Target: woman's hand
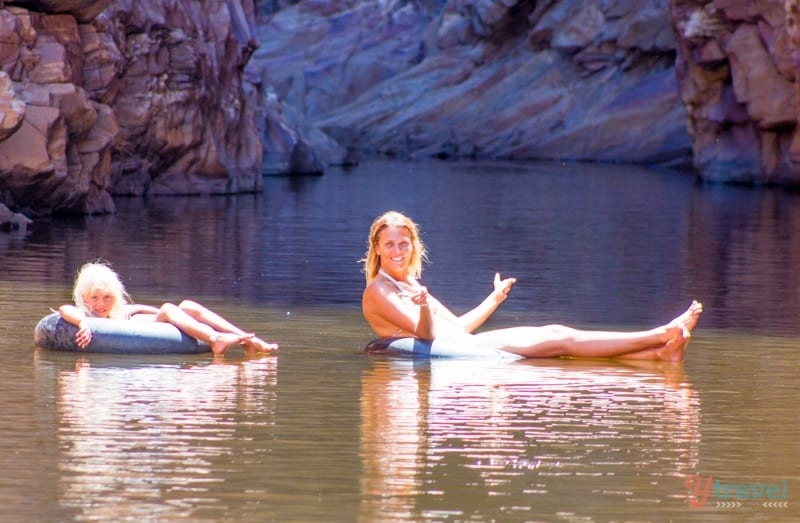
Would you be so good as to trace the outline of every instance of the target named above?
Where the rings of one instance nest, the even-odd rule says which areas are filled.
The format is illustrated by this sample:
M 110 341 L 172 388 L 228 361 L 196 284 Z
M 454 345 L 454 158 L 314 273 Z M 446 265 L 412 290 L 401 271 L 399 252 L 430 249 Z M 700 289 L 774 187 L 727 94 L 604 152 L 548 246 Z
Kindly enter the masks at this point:
M 90 328 L 86 319 L 80 321 L 78 330 L 75 337 L 75 340 L 77 344 L 81 349 L 86 348 L 91 341 L 92 337 L 92 332 Z
M 415 293 L 410 295 L 410 298 L 413 303 L 422 307 L 427 307 L 428 305 L 427 298 L 428 300 L 428 293 L 427 288 L 423 286 L 420 286 L 415 289 Z
M 496 273 L 494 279 L 494 293 L 496 296 L 499 303 L 506 299 L 512 287 L 516 282 L 516 278 L 509 278 L 501 279 L 500 273 Z

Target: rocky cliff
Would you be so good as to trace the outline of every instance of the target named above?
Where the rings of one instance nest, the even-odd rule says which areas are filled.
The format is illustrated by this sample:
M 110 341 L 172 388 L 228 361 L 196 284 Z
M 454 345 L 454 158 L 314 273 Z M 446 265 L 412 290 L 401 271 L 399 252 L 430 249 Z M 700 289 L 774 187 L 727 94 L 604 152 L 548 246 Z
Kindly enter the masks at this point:
M 266 64 L 278 95 L 302 111 L 313 122 L 351 148 L 397 156 L 583 160 L 676 165 L 692 168 L 701 178 L 714 181 L 790 185 L 800 184 L 800 139 L 797 135 L 797 72 L 800 67 L 800 9 L 798 0 L 515 0 L 341 1 L 336 3 L 308 0 L 280 10 L 259 26 L 261 46 L 253 58 Z
M 256 84 L 245 85 L 243 70 L 255 46 L 251 26 L 253 5 L 239 0 L 196 1 L 186 0 L 32 0 L 0 2 L 0 203 L 35 214 L 50 212 L 108 212 L 115 209 L 111 194 L 154 194 L 223 193 L 259 190 L 261 177 L 261 143 L 255 117 L 263 95 Z
M 693 139 L 694 167 L 703 178 L 715 181 L 789 185 L 800 185 L 800 137 L 797 133 L 797 73 L 800 69 L 800 3 L 796 0 L 719 0 L 713 1 L 671 0 L 671 13 L 679 44 L 676 71 L 682 99 L 688 111 L 688 127 Z
M 0 202 L 27 213 L 113 211 L 113 194 L 209 194 L 259 190 L 262 172 L 321 172 L 326 165 L 351 162 L 361 153 L 403 157 L 549 159 L 657 164 L 690 168 L 706 180 L 793 185 L 800 183 L 796 72 L 800 66 L 800 0 L 337 0 L 206 0 L 0 0 Z
M 266 65 L 277 94 L 348 148 L 399 156 L 582 160 L 686 165 L 690 159 L 691 144 L 674 70 L 676 43 L 670 25 L 667 0 L 600 0 L 576 1 L 495 0 L 404 1 L 400 0 L 323 2 L 307 0 L 275 14 L 259 27 L 261 45 L 252 58 Z

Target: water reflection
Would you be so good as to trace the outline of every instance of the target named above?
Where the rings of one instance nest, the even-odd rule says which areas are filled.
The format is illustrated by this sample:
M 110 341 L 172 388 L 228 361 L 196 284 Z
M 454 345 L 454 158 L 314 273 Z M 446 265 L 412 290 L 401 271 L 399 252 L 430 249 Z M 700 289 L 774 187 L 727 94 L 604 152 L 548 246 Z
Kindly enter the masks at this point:
M 60 507 L 79 512 L 83 521 L 155 520 L 197 517 L 199 508 L 217 503 L 230 489 L 231 460 L 237 463 L 235 480 L 257 477 L 260 471 L 255 469 L 258 457 L 269 449 L 264 443 L 275 413 L 277 374 L 277 358 L 265 357 L 236 362 L 202 359 L 180 362 L 157 359 L 150 365 L 129 360 L 93 355 L 77 359 L 42 351 L 37 356 L 41 373 L 54 373 L 57 393 L 59 467 L 62 479 L 58 494 Z M 240 499 L 258 502 L 257 492 L 239 492 Z M 258 426 L 258 432 L 250 431 L 252 425 Z
M 119 214 L 38 223 L 28 235 L 0 235 L 0 345 L 6 358 L 0 369 L 0 410 L 4 423 L 0 447 L 0 520 L 107 521 L 132 513 L 130 520 L 351 522 L 360 511 L 362 521 L 479 520 L 576 520 L 697 521 L 700 513 L 690 507 L 684 477 L 693 474 L 731 482 L 787 480 L 791 503 L 798 483 L 798 382 L 795 369 L 800 325 L 800 278 L 795 269 L 800 243 L 800 193 L 699 185 L 689 178 L 622 165 L 366 162 L 356 169 L 306 179 L 266 178 L 262 194 L 212 198 L 118 199 Z M 372 335 L 358 308 L 364 281 L 358 263 L 372 218 L 390 207 L 405 211 L 420 221 L 432 258 L 424 282 L 443 300 L 461 312 L 488 293 L 495 270 L 517 276 L 519 284 L 488 327 L 555 322 L 608 329 L 650 326 L 676 316 L 694 295 L 707 304 L 682 370 L 566 360 L 489 365 L 484 362 L 426 363 L 367 358 L 357 353 Z M 245 328 L 282 343 L 280 354 L 265 361 L 241 359 L 237 349 L 218 366 L 207 357 L 136 361 L 90 355 L 76 366 L 76 356 L 32 351 L 32 329 L 49 308 L 68 301 L 73 275 L 83 262 L 99 255 L 112 261 L 136 299 L 149 304 L 189 297 L 205 303 Z M 706 507 L 703 520 L 791 520 L 792 509 L 771 510 L 755 504 L 735 513 Z
M 612 325 L 629 327 L 658 324 L 682 311 L 693 297 L 707 304 L 703 327 L 744 328 L 762 333 L 800 335 L 800 278 L 791 261 L 800 255 L 800 192 L 694 184 L 692 177 L 629 166 L 537 163 L 528 165 L 497 163 L 387 162 L 373 161 L 352 170 L 333 170 L 322 177 L 299 178 L 266 177 L 263 193 L 215 198 L 184 198 L 118 199 L 118 214 L 36 223 L 28 236 L 0 235 L 0 280 L 68 285 L 78 267 L 88 259 L 104 257 L 113 263 L 135 296 L 157 296 L 157 301 L 222 296 L 258 306 L 323 305 L 358 307 L 363 280 L 357 260 L 363 255 L 368 226 L 379 213 L 392 208 L 406 212 L 421 224 L 432 262 L 425 270 L 425 284 L 445 302 L 463 311 L 489 290 L 495 270 L 518 277 L 513 297 L 502 309 L 518 313 L 520 323 L 565 323 L 580 326 Z
M 624 503 L 652 516 L 663 510 L 674 510 L 684 494 L 681 479 L 696 468 L 700 441 L 698 395 L 684 377 L 682 364 L 636 364 L 570 360 L 526 361 L 511 364 L 441 360 L 425 361 L 395 359 L 378 361 L 361 375 L 361 452 L 363 463 L 361 521 L 404 521 L 442 518 L 469 519 L 491 518 L 500 515 L 514 519 L 570 511 L 584 518 L 625 513 Z

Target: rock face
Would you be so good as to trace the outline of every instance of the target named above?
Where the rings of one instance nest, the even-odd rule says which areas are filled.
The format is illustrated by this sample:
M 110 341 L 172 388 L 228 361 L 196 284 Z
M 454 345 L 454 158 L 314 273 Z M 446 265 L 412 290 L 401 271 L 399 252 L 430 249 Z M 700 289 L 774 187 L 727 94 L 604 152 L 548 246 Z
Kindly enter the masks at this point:
M 61 0 L 5 2 L 0 9 L 0 202 L 32 214 L 55 212 L 110 212 L 115 208 L 110 194 L 187 194 L 253 191 L 260 189 L 262 150 L 255 119 L 263 96 L 257 85 L 244 85 L 244 66 L 255 46 L 248 20 L 252 20 L 252 1 L 228 0 L 198 2 L 187 0 Z
M 58 212 L 102 213 L 115 210 L 112 195 L 229 193 L 260 190 L 262 172 L 322 172 L 326 165 L 353 163 L 360 152 L 402 157 L 549 159 L 639 163 L 691 167 L 703 178 L 714 181 L 800 185 L 800 138 L 797 134 L 798 72 L 800 68 L 800 0 L 337 0 L 114 0 L 0 0 L 0 203 L 31 215 Z
M 690 131 L 693 137 L 694 166 L 703 178 L 717 181 L 791 185 L 800 185 L 800 138 L 797 133 L 797 107 L 798 87 L 796 73 L 800 68 L 800 2 L 794 0 L 722 1 L 708 2 L 671 0 L 672 22 L 679 37 L 679 50 L 676 68 L 683 100 L 688 110 Z
M 243 83 L 243 69 L 255 45 L 239 0 L 201 2 L 182 0 L 117 0 L 87 28 L 91 41 L 100 41 L 105 34 L 115 43 L 122 60 L 109 60 L 108 47 L 98 45 L 97 50 L 103 54 L 96 61 L 92 93 L 102 100 L 109 99 L 120 128 L 118 143 L 111 165 L 111 183 L 116 194 L 180 194 L 254 191 L 260 188 L 261 146 L 251 104 L 258 102 L 247 97 Z M 114 74 L 103 70 L 121 63 L 121 69 Z
M 563 159 L 684 165 L 690 163 L 691 143 L 674 72 L 675 44 L 666 0 L 570 1 L 500 0 L 462 0 L 407 2 L 402 0 L 329 2 L 308 0 L 277 12 L 259 28 L 261 45 L 252 59 L 265 65 L 278 96 L 349 148 L 388 155 L 520 159 Z

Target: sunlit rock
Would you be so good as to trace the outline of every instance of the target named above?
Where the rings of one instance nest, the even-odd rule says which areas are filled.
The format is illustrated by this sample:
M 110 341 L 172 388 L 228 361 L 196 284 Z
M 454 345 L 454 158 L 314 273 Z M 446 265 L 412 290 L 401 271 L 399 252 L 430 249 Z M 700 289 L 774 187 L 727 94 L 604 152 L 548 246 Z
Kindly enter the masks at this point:
M 262 147 L 254 115 L 262 114 L 263 94 L 244 80 L 244 68 L 256 44 L 252 24 L 254 6 L 247 0 L 224 0 L 197 2 L 188 0 L 144 1 L 33 1 L 5 2 L 0 11 L 0 201 L 31 214 L 68 212 L 97 213 L 114 211 L 113 194 L 199 194 L 249 192 L 261 189 Z
M 672 23 L 679 43 L 676 70 L 681 95 L 688 112 L 689 129 L 693 139 L 693 161 L 695 169 L 702 178 L 715 181 L 760 184 L 800 185 L 800 139 L 797 135 L 797 106 L 798 88 L 796 72 L 800 66 L 800 39 L 798 31 L 800 12 L 798 0 L 759 0 L 751 2 L 706 2 L 693 0 L 671 1 Z

